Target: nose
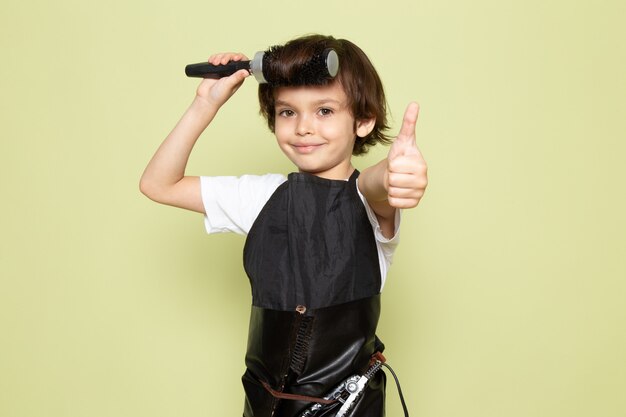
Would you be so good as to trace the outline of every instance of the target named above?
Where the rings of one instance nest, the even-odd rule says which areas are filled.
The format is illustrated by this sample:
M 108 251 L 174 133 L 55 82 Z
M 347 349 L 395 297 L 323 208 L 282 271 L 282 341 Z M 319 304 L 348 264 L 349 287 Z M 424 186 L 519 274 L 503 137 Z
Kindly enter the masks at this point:
M 296 134 L 300 136 L 305 136 L 313 133 L 313 126 L 312 121 L 309 116 L 304 115 L 302 115 L 298 117 L 296 127 Z

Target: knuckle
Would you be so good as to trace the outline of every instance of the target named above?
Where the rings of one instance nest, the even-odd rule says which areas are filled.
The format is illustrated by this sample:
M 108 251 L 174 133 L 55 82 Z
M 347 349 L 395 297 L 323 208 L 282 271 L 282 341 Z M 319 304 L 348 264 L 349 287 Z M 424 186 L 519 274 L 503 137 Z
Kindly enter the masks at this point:
M 401 199 L 395 198 L 394 199 L 393 197 L 388 199 L 389 205 L 395 208 L 404 208 Z

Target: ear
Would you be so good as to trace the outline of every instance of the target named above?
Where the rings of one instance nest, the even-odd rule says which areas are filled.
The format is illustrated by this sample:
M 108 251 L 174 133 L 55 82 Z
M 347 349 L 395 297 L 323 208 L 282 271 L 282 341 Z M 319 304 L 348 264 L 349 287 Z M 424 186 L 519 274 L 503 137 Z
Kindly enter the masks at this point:
M 359 137 L 364 137 L 371 133 L 375 125 L 375 118 L 370 118 L 372 119 L 365 119 L 357 120 L 356 123 L 356 135 Z

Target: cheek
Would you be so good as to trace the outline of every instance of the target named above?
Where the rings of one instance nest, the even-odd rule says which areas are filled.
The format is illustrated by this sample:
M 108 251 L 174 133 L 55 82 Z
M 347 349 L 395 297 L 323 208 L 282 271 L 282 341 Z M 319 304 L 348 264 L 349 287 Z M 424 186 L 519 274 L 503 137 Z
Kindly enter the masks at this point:
M 347 123 L 344 123 L 331 126 L 326 126 L 324 130 L 324 135 L 328 138 L 330 138 L 340 143 L 345 143 L 345 147 L 350 146 L 354 143 L 356 136 L 352 128 L 352 125 Z
M 344 124 L 334 124 L 330 123 L 326 124 L 323 123 L 317 126 L 317 132 L 323 136 L 330 139 L 338 139 L 344 137 L 346 134 L 346 130 Z
M 279 142 L 280 142 L 285 139 L 287 135 L 286 136 L 287 129 L 284 122 L 283 123 L 279 123 L 275 124 L 274 133 L 274 134 Z

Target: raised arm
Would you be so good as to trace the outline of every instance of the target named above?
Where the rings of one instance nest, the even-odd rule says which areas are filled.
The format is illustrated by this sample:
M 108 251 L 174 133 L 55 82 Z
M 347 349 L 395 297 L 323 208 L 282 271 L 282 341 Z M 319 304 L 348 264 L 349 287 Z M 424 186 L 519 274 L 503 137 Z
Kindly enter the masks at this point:
M 419 109 L 418 103 L 411 103 L 406 109 L 400 131 L 390 148 L 387 158 L 364 170 L 359 178 L 359 188 L 362 193 L 377 216 L 383 235 L 389 238 L 393 237 L 395 211 L 399 208 L 412 208 L 417 206 L 425 191 L 427 184 L 427 165 L 416 144 L 415 130 Z
M 221 107 L 237 90 L 249 74 L 246 70 L 241 70 L 234 74 L 218 80 L 208 79 L 203 80 L 197 89 L 195 98 L 180 120 L 158 149 L 148 164 L 140 180 L 140 191 L 154 201 L 165 204 L 199 212 L 204 212 L 200 189 L 199 177 L 186 176 L 185 171 L 190 154 L 197 140 L 201 134 L 211 122 Z M 208 61 L 213 65 L 224 64 L 232 60 L 248 59 L 242 54 L 225 53 L 211 56 Z

